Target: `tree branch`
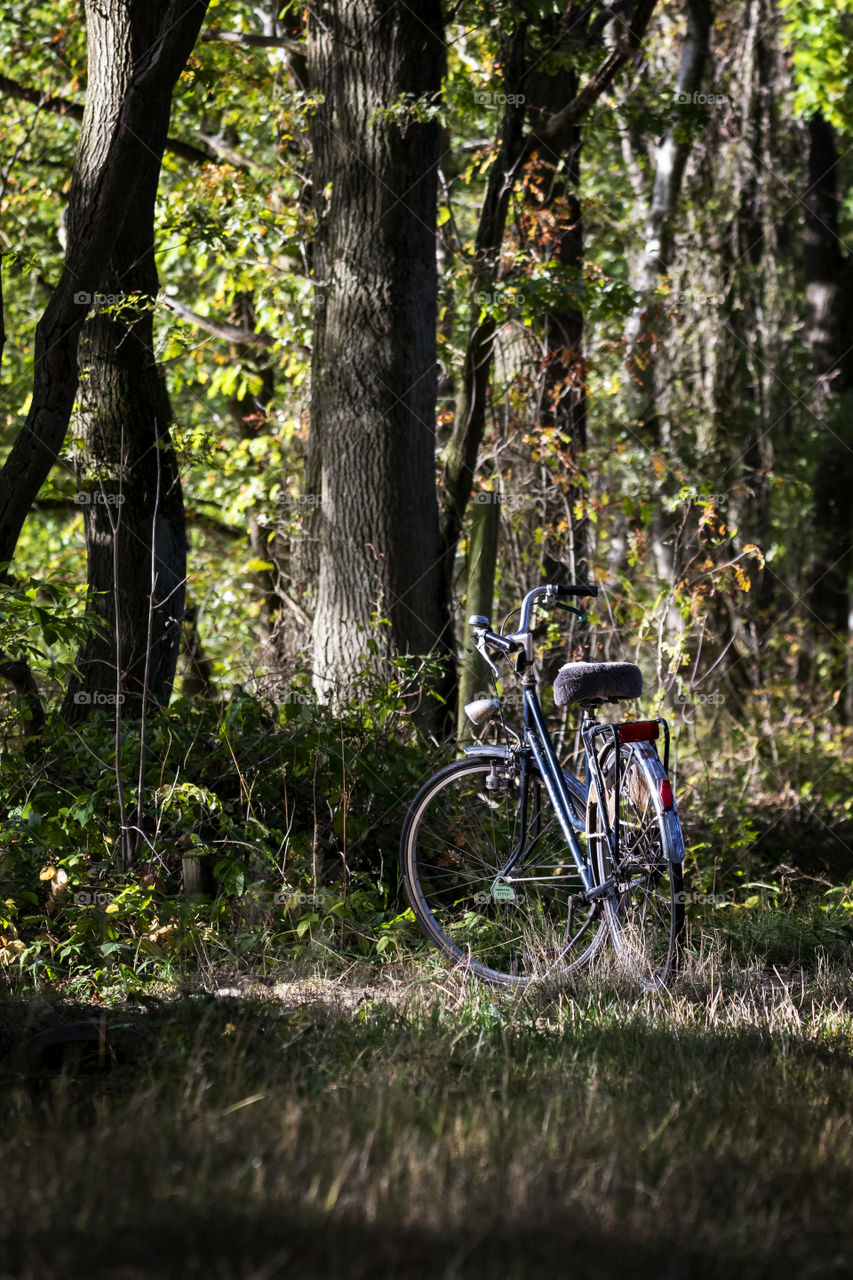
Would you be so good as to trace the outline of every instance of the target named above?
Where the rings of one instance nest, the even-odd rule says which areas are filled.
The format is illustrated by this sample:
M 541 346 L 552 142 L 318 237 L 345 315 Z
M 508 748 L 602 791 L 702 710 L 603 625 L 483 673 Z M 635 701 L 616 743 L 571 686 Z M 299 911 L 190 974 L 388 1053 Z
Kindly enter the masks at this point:
M 214 28 L 203 32 L 200 38 L 204 42 L 218 42 L 249 47 L 264 48 L 283 48 L 290 52 L 305 56 L 307 47 L 303 42 L 292 38 L 257 35 Z
M 580 121 L 589 109 L 609 87 L 617 72 L 628 59 L 638 50 L 656 4 L 656 0 L 639 0 L 626 34 L 602 63 L 587 83 L 570 103 L 549 118 L 541 131 L 534 132 L 529 139 L 528 153 L 534 149 L 539 138 L 550 143 L 559 142 L 566 132 Z
M 270 347 L 274 340 L 268 333 L 253 331 L 243 327 L 196 313 L 182 303 L 165 295 L 161 295 L 159 301 L 170 311 L 183 320 L 222 340 L 234 345 L 246 347 Z
M 0 91 L 8 97 L 27 102 L 43 110 L 79 121 L 83 118 L 84 106 L 60 95 L 47 94 L 0 74 Z M 234 160 L 223 150 L 219 150 L 211 140 L 205 139 L 206 147 L 202 148 L 175 138 L 168 137 L 166 143 L 166 150 L 179 158 L 198 165 L 217 164 L 230 164 L 236 167 L 245 167 L 247 162 Z

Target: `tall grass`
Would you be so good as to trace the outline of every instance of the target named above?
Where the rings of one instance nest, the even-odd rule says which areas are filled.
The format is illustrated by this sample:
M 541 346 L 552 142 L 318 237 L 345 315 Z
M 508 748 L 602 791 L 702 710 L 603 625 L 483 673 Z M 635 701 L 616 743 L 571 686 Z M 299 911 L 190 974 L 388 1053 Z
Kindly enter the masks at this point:
M 749 960 L 709 929 L 695 940 L 683 974 L 670 992 L 640 995 L 603 955 L 593 974 L 512 994 L 477 986 L 430 960 L 338 974 L 284 975 L 274 984 L 244 983 L 240 996 L 191 995 L 108 1010 L 114 1050 L 75 1059 L 70 1070 L 21 1050 L 42 1026 L 94 1013 L 40 999 L 3 1004 L 5 1073 L 0 1130 L 2 1275 L 26 1277 L 366 1277 L 697 1276 L 848 1275 L 853 1179 L 851 965 L 843 954 L 810 953 L 808 968 Z

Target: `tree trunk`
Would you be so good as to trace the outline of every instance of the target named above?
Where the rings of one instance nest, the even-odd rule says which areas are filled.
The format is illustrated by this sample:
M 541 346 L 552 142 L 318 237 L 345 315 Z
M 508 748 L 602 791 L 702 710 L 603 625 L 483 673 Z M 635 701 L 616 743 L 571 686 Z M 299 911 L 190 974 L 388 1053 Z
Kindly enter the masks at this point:
M 28 417 L 0 472 L 0 564 L 11 562 L 23 523 L 64 442 L 78 381 L 77 349 L 80 332 L 128 209 L 133 205 L 138 180 L 150 150 L 163 154 L 158 139 L 161 103 L 170 99 L 171 91 L 190 54 L 206 12 L 208 0 L 172 0 L 158 34 L 146 50 L 139 53 L 136 73 L 117 112 L 111 117 L 109 143 L 96 157 L 79 145 L 69 200 L 68 250 L 62 276 L 36 329 L 33 392 Z M 110 0 L 109 12 L 117 12 L 117 0 Z
M 557 144 L 540 143 L 527 172 L 524 199 L 534 225 L 534 253 L 554 263 L 564 297 L 545 314 L 543 329 L 543 364 L 538 417 L 543 430 L 550 433 L 548 455 L 551 496 L 545 496 L 544 527 L 562 533 L 559 544 L 554 533 L 543 542 L 542 573 L 546 581 L 586 580 L 588 572 L 585 523 L 575 517 L 584 494 L 579 482 L 581 461 L 586 445 L 586 383 L 584 349 L 584 316 L 573 295 L 572 284 L 579 286 L 583 278 L 584 252 L 582 212 L 579 197 L 582 133 L 580 123 L 567 128 Z M 579 80 L 575 68 L 569 64 L 558 74 L 547 75 L 540 69 L 526 83 L 530 113 L 546 120 L 562 103 L 576 98 Z M 597 36 L 577 23 L 571 27 L 572 40 L 590 45 Z
M 812 615 L 818 626 L 817 641 L 836 653 L 836 680 L 841 690 L 840 704 L 845 720 L 853 720 L 853 657 L 850 634 L 853 617 L 853 434 L 841 398 L 849 393 L 853 379 L 851 344 L 853 309 L 850 302 L 851 264 L 842 251 L 838 228 L 839 199 L 837 183 L 837 154 L 834 129 L 818 114 L 808 124 L 808 190 L 806 195 L 805 242 L 806 297 L 809 310 L 808 338 L 819 389 L 820 434 L 813 486 L 814 514 L 814 542 L 808 570 L 807 592 Z
M 575 74 L 556 77 L 556 89 L 545 90 L 541 51 L 529 49 L 524 24 L 519 23 L 505 42 L 501 59 L 504 70 L 502 89 L 506 102 L 500 125 L 496 156 L 491 169 L 477 232 L 471 291 L 471 319 L 454 427 L 445 456 L 441 521 L 441 549 L 445 595 L 450 600 L 455 550 L 460 534 L 485 426 L 487 397 L 493 357 L 495 325 L 488 315 L 480 322 L 476 294 L 491 291 L 498 277 L 501 250 L 511 194 L 527 159 L 552 169 L 564 152 L 577 153 L 578 125 L 597 100 L 610 87 L 617 72 L 639 47 L 651 16 L 656 0 L 638 0 L 628 21 L 619 17 L 617 44 L 578 92 Z M 555 313 L 550 322 L 550 340 L 559 342 L 559 328 L 565 324 L 580 342 L 580 314 L 560 316 Z M 580 235 L 579 222 L 572 230 L 565 224 L 558 253 L 582 251 L 582 246 L 572 244 L 572 237 Z M 541 117 L 525 136 L 525 97 L 529 91 Z M 571 9 L 563 33 L 576 39 L 576 16 Z M 576 427 L 582 431 L 583 398 L 572 408 Z M 595 28 L 597 37 L 602 22 L 606 25 L 613 17 L 606 13 Z M 540 67 L 535 79 L 528 88 L 527 75 Z
M 645 243 L 635 275 L 638 304 L 630 318 L 625 331 L 628 417 L 647 433 L 650 445 L 657 446 L 667 432 L 659 414 L 656 358 L 666 319 L 663 301 L 657 294 L 658 285 L 671 266 L 674 246 L 673 232 L 685 167 L 692 144 L 673 124 L 653 152 L 654 172 L 646 219 Z M 686 26 L 676 90 L 678 101 L 693 97 L 702 84 L 708 59 L 712 12 L 711 0 L 686 0 Z M 672 519 L 665 515 L 661 504 L 655 504 L 650 523 L 650 543 L 658 580 L 673 591 L 677 577 L 672 545 Z M 671 594 L 664 623 L 671 643 L 676 644 L 684 622 Z
M 93 632 L 78 654 L 79 679 L 71 679 L 62 713 L 75 720 L 92 707 L 121 700 L 124 716 L 139 717 L 146 694 L 155 703 L 166 705 L 171 692 L 180 640 L 186 569 L 186 542 L 180 481 L 169 435 L 171 408 L 153 352 L 153 310 L 159 286 L 154 255 L 154 208 L 170 114 L 170 96 L 153 103 L 149 147 L 139 161 L 134 199 L 130 202 L 104 273 L 96 309 L 83 328 L 80 346 L 80 423 L 84 443 L 76 458 L 79 488 L 77 500 L 83 503 L 88 557 L 89 614 L 105 622 L 104 632 Z M 89 68 L 86 106 L 77 159 L 80 168 L 98 170 L 109 151 L 112 126 L 140 64 L 170 10 L 169 0 L 148 0 L 145 6 L 87 0 Z
M 489 500 L 475 503 L 473 509 L 467 561 L 467 589 L 465 605 L 462 658 L 460 665 L 457 734 L 460 739 L 471 736 L 471 725 L 464 713 L 464 705 L 475 698 L 477 691 L 485 689 L 487 669 L 480 655 L 472 647 L 472 633 L 467 618 L 475 614 L 491 618 L 494 594 L 495 573 L 499 532 L 499 493 L 484 493 L 479 496 Z M 480 696 L 491 696 L 483 692 Z
M 627 368 L 634 417 L 658 437 L 659 431 L 655 369 L 655 351 L 664 319 L 664 310 L 656 293 L 659 282 L 672 263 L 673 225 L 691 140 L 683 137 L 673 125 L 655 149 L 653 185 L 647 215 L 644 249 L 636 275 L 636 287 L 640 302 L 630 319 L 626 330 Z M 676 91 L 678 100 L 692 97 L 701 87 L 708 58 L 712 11 L 711 0 L 686 0 L 686 27 Z
M 360 671 L 386 674 L 386 660 L 395 654 L 426 654 L 442 647 L 434 457 L 436 384 L 436 209 L 439 130 L 436 121 L 419 122 L 401 101 L 407 93 L 427 107 L 439 99 L 442 65 L 442 19 L 437 0 L 418 6 L 417 14 L 399 0 L 328 0 L 312 12 L 309 37 L 311 82 L 323 99 L 313 119 L 313 191 L 318 226 L 314 265 L 316 297 L 312 368 L 311 457 L 320 463 L 319 574 L 314 633 L 315 686 L 322 697 L 340 697 Z

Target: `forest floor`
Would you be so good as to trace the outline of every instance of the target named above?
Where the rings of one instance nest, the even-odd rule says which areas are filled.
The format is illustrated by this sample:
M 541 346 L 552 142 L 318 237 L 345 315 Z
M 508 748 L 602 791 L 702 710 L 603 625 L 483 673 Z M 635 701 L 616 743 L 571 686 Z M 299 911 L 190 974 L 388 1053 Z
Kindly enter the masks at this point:
M 273 976 L 218 974 L 201 989 L 83 1004 L 45 992 L 1 1000 L 0 1277 L 85 1276 L 94 1280 L 313 1277 L 571 1277 L 848 1276 L 853 1262 L 853 958 L 816 952 L 802 965 L 739 960 L 704 933 L 671 992 L 638 995 L 611 969 L 519 994 L 485 989 L 426 960 L 373 967 L 283 971 Z

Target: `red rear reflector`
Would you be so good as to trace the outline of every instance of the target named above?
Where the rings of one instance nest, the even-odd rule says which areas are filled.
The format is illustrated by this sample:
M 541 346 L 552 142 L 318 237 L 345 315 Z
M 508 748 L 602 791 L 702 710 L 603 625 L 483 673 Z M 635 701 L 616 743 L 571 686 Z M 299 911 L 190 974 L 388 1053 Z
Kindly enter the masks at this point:
M 670 781 L 665 778 L 660 778 L 657 783 L 659 794 L 664 810 L 669 810 L 673 808 L 674 800 L 672 785 Z
M 617 730 L 619 738 L 622 742 L 630 742 L 654 740 L 658 738 L 659 726 L 657 721 L 648 721 L 646 722 L 636 722 L 621 724 Z

